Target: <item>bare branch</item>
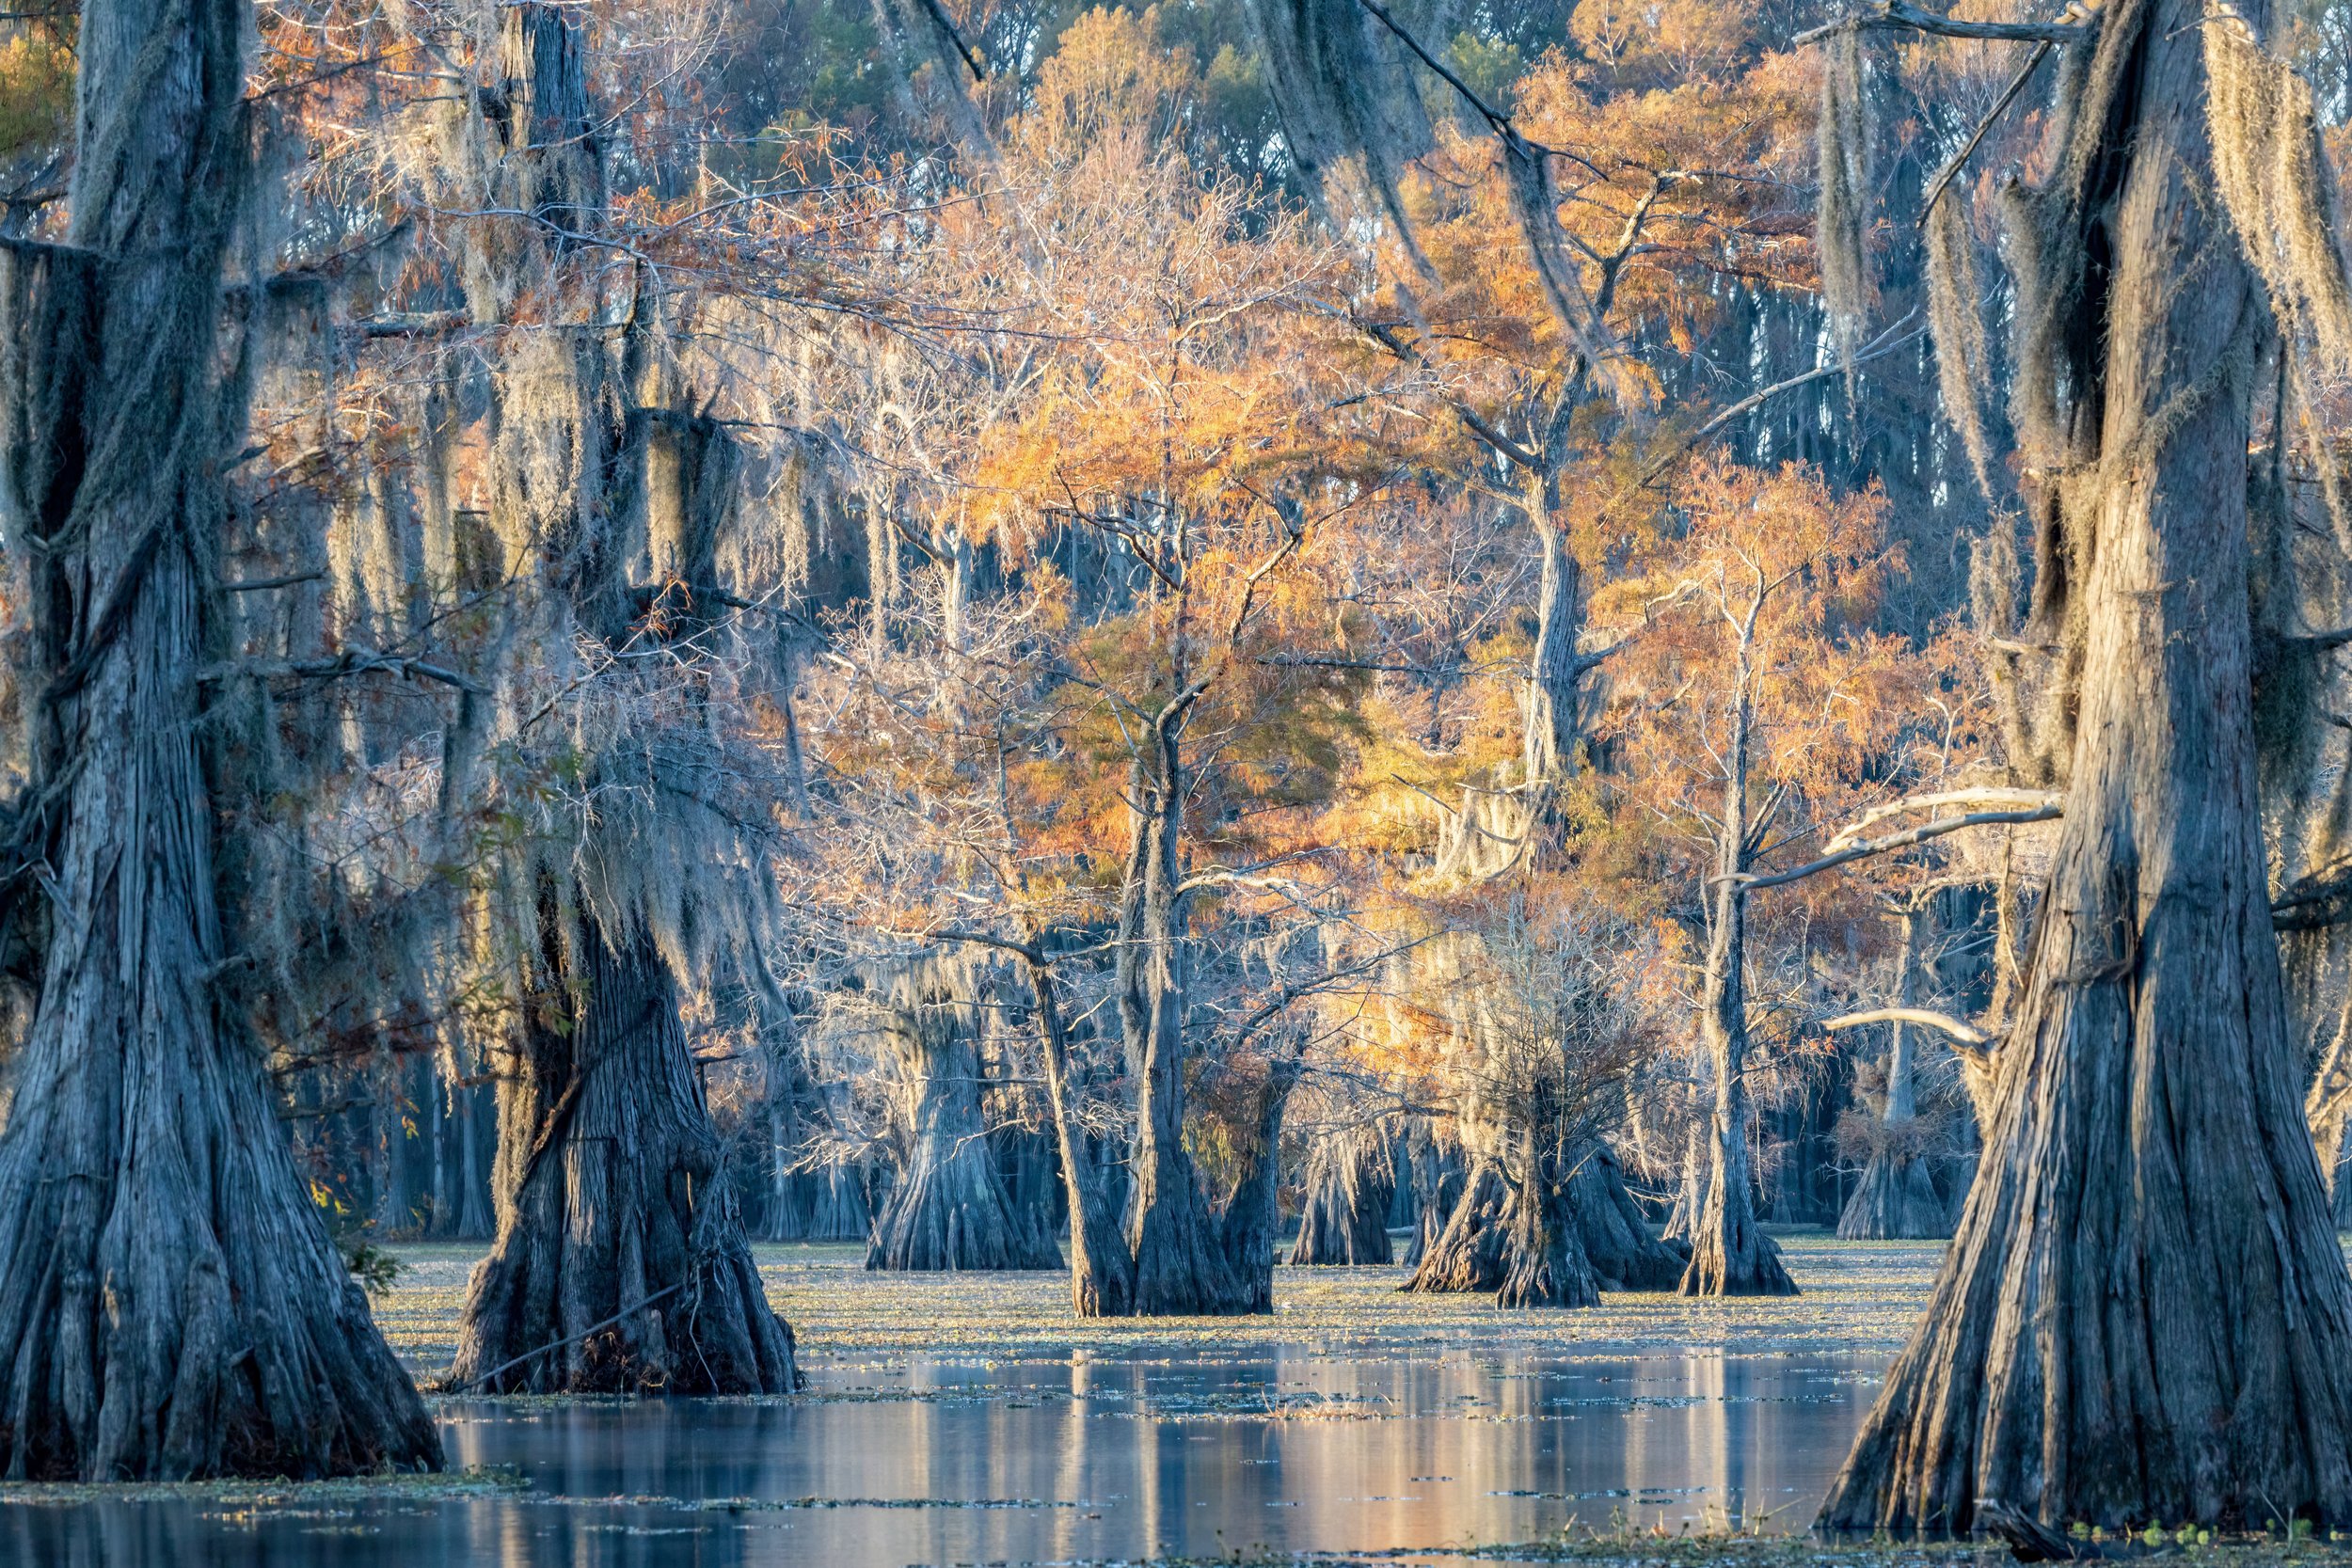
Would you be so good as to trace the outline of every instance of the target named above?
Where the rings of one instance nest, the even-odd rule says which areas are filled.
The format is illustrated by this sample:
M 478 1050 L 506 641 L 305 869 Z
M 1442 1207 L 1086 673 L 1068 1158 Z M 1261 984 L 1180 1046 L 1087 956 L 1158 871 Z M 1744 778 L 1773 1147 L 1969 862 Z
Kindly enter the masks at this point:
M 2060 805 L 2062 798 L 2055 792 L 2024 788 L 1982 787 L 1914 796 L 1869 809 L 1861 818 L 1828 840 L 1823 848 L 1834 853 L 1856 842 L 1864 832 L 1884 819 L 1916 811 L 1928 811 L 1949 807 L 1974 806 L 2003 810 L 2019 810 Z
M 1759 876 L 1746 875 L 1716 879 L 1736 881 L 1747 892 L 1790 883 L 1858 860 L 1923 843 L 1948 833 L 1976 826 L 2024 823 L 2055 819 L 2062 814 L 2059 805 L 2054 803 L 2025 810 L 1982 812 L 1933 821 L 1917 828 L 1881 839 L 1856 842 L 1840 851 L 1784 872 Z
M 1916 1024 L 1935 1030 L 1965 1045 L 1986 1047 L 1994 1043 L 1994 1037 L 1951 1016 L 1929 1009 L 1911 1006 L 1889 1006 L 1848 1014 L 1823 1022 L 1821 1028 L 1834 1032 L 1878 1022 L 1900 1022 Z
M 1874 0 L 1867 8 L 1855 14 L 1800 34 L 1790 40 L 1799 47 L 1848 30 L 1869 29 L 1910 30 L 1960 39 L 2038 41 L 2061 44 L 2090 38 L 2096 30 L 2096 24 L 1970 22 L 1928 11 L 1904 0 Z

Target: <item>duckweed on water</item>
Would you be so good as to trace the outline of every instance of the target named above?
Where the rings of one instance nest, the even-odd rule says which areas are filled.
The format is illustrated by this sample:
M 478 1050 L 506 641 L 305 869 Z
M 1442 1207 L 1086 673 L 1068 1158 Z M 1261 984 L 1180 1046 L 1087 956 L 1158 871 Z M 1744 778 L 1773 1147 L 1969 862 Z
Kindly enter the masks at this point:
M 1564 1354 L 1636 1348 L 1719 1350 L 1740 1354 L 1898 1348 L 1915 1319 L 1943 1251 L 1937 1243 L 1854 1243 L 1813 1233 L 1783 1237 L 1784 1255 L 1806 1293 L 1793 1298 L 1699 1302 L 1666 1293 L 1613 1293 L 1597 1310 L 1499 1312 L 1487 1297 L 1406 1294 L 1402 1268 L 1277 1268 L 1274 1314 L 1244 1319 L 1077 1320 L 1070 1312 L 1067 1276 L 1057 1273 L 920 1275 L 866 1273 L 858 1245 L 766 1245 L 755 1248 L 771 1299 L 793 1325 L 805 1362 L 825 1370 L 896 1370 L 913 1356 L 1024 1360 L 1096 1354 L 1130 1360 L 1157 1352 L 1209 1351 L 1245 1355 L 1279 1345 L 1373 1354 L 1462 1347 Z M 414 1368 L 438 1368 L 453 1361 L 467 1274 L 479 1253 L 473 1246 L 421 1245 L 394 1247 L 403 1266 L 394 1287 L 375 1302 L 376 1316 L 396 1349 Z

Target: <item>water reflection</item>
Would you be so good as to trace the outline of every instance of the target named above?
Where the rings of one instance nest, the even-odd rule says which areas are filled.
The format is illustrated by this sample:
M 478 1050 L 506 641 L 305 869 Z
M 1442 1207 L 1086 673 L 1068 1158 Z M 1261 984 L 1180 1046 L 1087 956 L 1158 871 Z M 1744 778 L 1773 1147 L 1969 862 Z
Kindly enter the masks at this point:
M 517 1465 L 532 1482 L 521 1497 L 427 1502 L 375 1499 L 247 1511 L 174 1502 L 0 1508 L 0 1560 L 48 1565 L 329 1565 L 497 1563 L 508 1568 L 730 1568 L 740 1565 L 1104 1561 L 1243 1551 L 1431 1548 L 1532 1539 L 1575 1519 L 1603 1525 L 1618 1511 L 1645 1525 L 1769 1515 L 1768 1528 L 1803 1528 L 1865 1411 L 1883 1355 L 1659 1355 L 1561 1360 L 1450 1349 L 1424 1358 L 1342 1359 L 1305 1351 L 1243 1357 L 1072 1358 L 1017 1364 L 931 1361 L 889 1373 L 846 1366 L 823 1373 L 818 1401 L 545 1407 L 468 1401 L 441 1411 L 453 1463 Z

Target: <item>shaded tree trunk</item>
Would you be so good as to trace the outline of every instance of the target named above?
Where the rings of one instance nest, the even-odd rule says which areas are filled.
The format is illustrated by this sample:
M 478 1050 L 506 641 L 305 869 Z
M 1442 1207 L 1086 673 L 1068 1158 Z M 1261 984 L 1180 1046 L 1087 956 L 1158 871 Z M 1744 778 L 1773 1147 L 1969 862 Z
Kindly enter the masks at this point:
M 453 1382 L 498 1392 L 789 1393 L 796 1385 L 792 1335 L 765 1299 L 688 1051 L 670 967 L 642 928 L 617 945 L 592 914 L 580 915 L 568 961 L 552 900 L 542 923 L 548 973 L 576 977 L 577 1010 L 559 1014 L 567 995 L 542 996 L 520 1033 L 513 1070 L 500 1085 L 499 1238 L 469 1279 Z
M 453 1234 L 458 1240 L 485 1240 L 495 1234 L 489 1179 L 484 1168 L 485 1137 L 480 1112 L 481 1089 L 477 1085 L 462 1085 L 457 1087 L 457 1126 L 461 1152 L 457 1217 Z
M 297 1173 L 246 1022 L 224 996 L 223 863 L 216 856 L 205 699 L 198 673 L 220 654 L 209 621 L 225 518 L 221 460 L 243 440 L 242 391 L 219 384 L 223 267 L 229 235 L 248 193 L 243 41 L 252 16 L 239 0 L 93 0 L 82 9 L 74 162 L 64 245 L 0 245 L 0 461 L 7 468 L 7 546 L 21 550 L 25 637 L 17 646 L 28 777 L 16 827 L 43 877 L 8 879 L 48 904 L 4 909 L 40 963 L 0 1160 L 0 1464 L 12 1480 L 167 1480 L 236 1473 L 302 1477 L 441 1464 L 437 1434 L 341 1260 Z
M 1256 1138 L 1244 1169 L 1216 1216 L 1226 1258 L 1238 1290 L 1240 1303 L 1235 1311 L 1269 1314 L 1273 1309 L 1271 1285 L 1279 1228 L 1279 1153 L 1282 1123 L 1288 1101 L 1301 1073 L 1301 1063 L 1295 1057 L 1283 1056 L 1269 1064 L 1265 1081 L 1258 1091 Z
M 1677 1286 L 1689 1261 L 1688 1246 L 1654 1237 L 1643 1212 L 1628 1188 L 1620 1161 L 1604 1141 L 1589 1146 L 1572 1175 L 1570 1207 L 1575 1215 L 1585 1252 L 1600 1290 L 1629 1291 L 1669 1291 Z
M 871 1207 L 858 1169 L 848 1164 L 831 1164 L 815 1180 L 817 1190 L 805 1240 L 850 1242 L 869 1240 L 872 1227 Z
M 981 1071 L 977 1041 L 977 997 L 962 996 L 919 974 L 909 989 L 892 994 L 890 1039 L 898 1060 L 913 1140 L 906 1167 L 876 1224 L 865 1266 L 870 1270 L 936 1271 L 1058 1268 L 1062 1261 L 1050 1231 L 1014 1205 L 998 1168 L 983 1114 Z
M 2057 858 L 2032 938 L 2026 989 L 1998 1061 L 1998 1110 L 1978 1180 L 1923 1322 L 1895 1367 L 1820 1515 L 1832 1528 L 1965 1528 L 1994 1502 L 2043 1523 L 2352 1521 L 2352 1295 L 2301 1108 L 2268 906 L 2251 720 L 2247 498 L 2251 364 L 2268 325 L 2212 188 L 2202 37 L 2215 25 L 2189 0 L 2110 0 L 2054 187 L 2034 197 L 2045 243 L 2113 266 L 2083 264 L 2079 295 L 2024 302 L 2079 330 L 2058 369 L 2076 400 L 2057 519 L 2067 555 L 2044 562 L 2042 589 L 2080 610 L 2080 710 Z
M 1840 1215 L 1836 1234 L 1843 1240 L 1942 1239 L 1953 1233 L 1949 1210 L 1938 1195 L 1915 1134 L 1915 1050 L 1913 1029 L 1899 1022 L 1891 1025 L 1881 1129 L 1860 1179 Z M 1904 913 L 1898 994 L 1899 1005 L 1912 1007 L 1919 1004 L 1920 950 L 1928 917 L 1925 907 L 1915 907 Z
M 1462 1197 L 1466 1175 L 1458 1148 L 1438 1142 L 1426 1118 L 1418 1119 L 1408 1136 L 1410 1180 L 1414 1200 L 1414 1236 L 1402 1261 L 1408 1267 L 1418 1267 L 1445 1229 Z
M 1392 1260 L 1387 1222 L 1397 1186 L 1391 1147 L 1376 1128 L 1359 1128 L 1318 1140 L 1310 1158 L 1300 1228 L 1289 1260 L 1294 1265 L 1386 1265 Z

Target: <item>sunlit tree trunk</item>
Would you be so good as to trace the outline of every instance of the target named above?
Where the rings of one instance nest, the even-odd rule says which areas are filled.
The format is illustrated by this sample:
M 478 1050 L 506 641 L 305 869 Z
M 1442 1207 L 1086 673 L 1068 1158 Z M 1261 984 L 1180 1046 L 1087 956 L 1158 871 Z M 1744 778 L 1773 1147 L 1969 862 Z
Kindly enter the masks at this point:
M 897 1055 L 912 1139 L 906 1168 L 876 1223 L 866 1267 L 905 1271 L 1054 1269 L 1062 1261 L 1052 1237 L 1014 1204 L 999 1171 L 983 1113 L 980 1062 L 975 1032 L 977 1000 L 918 977 L 913 990 L 890 996 L 890 1043 Z
M 1053 1113 L 1059 1162 L 1070 1208 L 1069 1247 L 1073 1309 L 1081 1318 L 1125 1316 L 1133 1311 L 1134 1262 L 1120 1224 L 1119 1209 L 1076 1117 L 1070 1074 L 1068 1023 L 1057 979 L 1048 961 L 1033 950 L 1025 958 L 1037 1010 L 1049 1100 Z
M 1578 643 L 1582 611 L 1581 568 L 1566 538 L 1565 520 L 1558 515 L 1553 481 L 1546 474 L 1525 480 L 1529 496 L 1522 505 L 1535 527 L 1541 560 L 1537 627 L 1525 700 L 1523 781 L 1532 787 L 1566 779 L 1576 767 L 1579 740 L 1579 687 L 1584 671 L 1580 663 Z
M 1708 1173 L 1703 1199 L 1689 1237 L 1693 1251 L 1678 1289 L 1685 1295 L 1794 1294 L 1796 1291 L 1755 1212 L 1748 1133 L 1753 1114 L 1746 1078 L 1748 1038 L 1745 989 L 1746 895 L 1742 883 L 1752 853 L 1748 795 L 1753 722 L 1755 624 L 1764 591 L 1759 587 L 1756 599 L 1736 626 L 1737 655 L 1730 727 L 1724 754 L 1726 773 L 1714 878 L 1708 891 L 1709 943 L 1703 983 L 1701 1035 L 1709 1058 L 1715 1098 L 1707 1135 Z

